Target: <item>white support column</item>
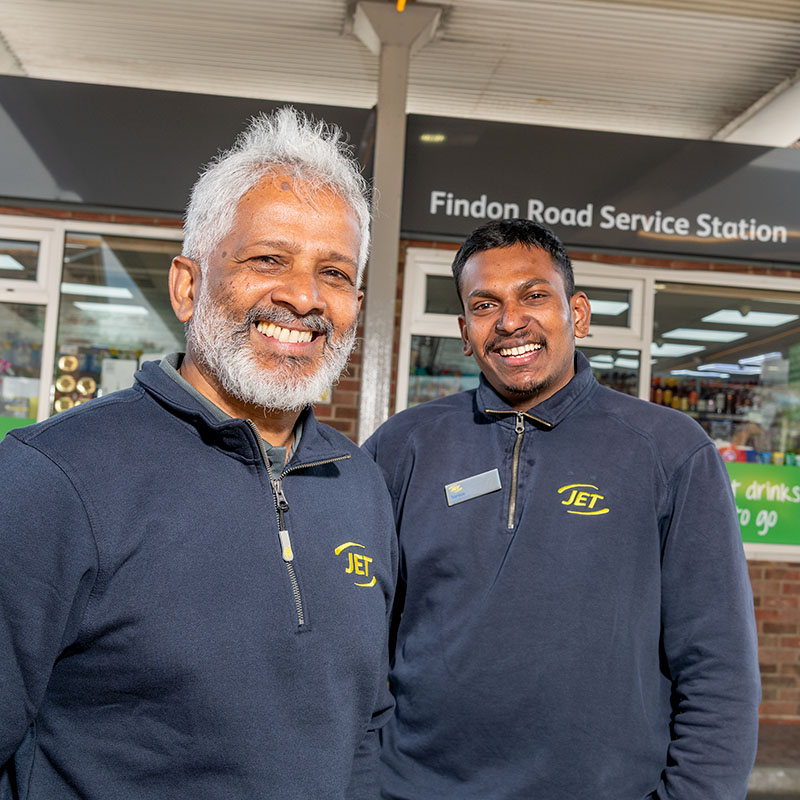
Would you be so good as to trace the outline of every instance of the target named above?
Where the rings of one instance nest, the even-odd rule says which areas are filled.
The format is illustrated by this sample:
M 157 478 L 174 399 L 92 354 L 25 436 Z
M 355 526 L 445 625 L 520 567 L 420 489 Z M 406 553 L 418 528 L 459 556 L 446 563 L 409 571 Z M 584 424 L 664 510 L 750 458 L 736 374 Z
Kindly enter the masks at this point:
M 393 4 L 371 0 L 362 0 L 356 7 L 352 32 L 380 59 L 374 165 L 375 199 L 371 254 L 367 270 L 367 294 L 365 307 L 359 418 L 359 441 L 363 441 L 388 417 L 391 376 L 404 162 L 408 68 L 411 56 L 432 38 L 439 23 L 442 10 L 437 6 L 410 3 L 403 12 L 398 12 Z

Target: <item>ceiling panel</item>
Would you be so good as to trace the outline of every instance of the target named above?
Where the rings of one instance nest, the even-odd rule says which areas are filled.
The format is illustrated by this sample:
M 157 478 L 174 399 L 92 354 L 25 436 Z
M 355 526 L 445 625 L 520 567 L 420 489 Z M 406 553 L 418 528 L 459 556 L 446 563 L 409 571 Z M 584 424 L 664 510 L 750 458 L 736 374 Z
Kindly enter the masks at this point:
M 800 3 L 795 0 L 546 0 L 445 0 L 443 20 L 435 40 L 424 47 L 412 61 L 408 97 L 409 112 L 692 138 L 710 138 L 780 84 L 800 76 Z M 193 0 L 0 0 L 0 70 L 41 78 L 358 107 L 373 106 L 377 98 L 378 61 L 348 30 L 352 1 L 329 0 Z

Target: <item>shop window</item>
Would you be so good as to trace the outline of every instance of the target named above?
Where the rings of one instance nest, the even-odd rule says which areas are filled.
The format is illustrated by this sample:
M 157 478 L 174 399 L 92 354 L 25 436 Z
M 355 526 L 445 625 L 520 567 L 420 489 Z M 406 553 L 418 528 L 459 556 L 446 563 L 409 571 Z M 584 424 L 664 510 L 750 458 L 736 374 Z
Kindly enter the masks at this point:
M 0 238 L 0 280 L 4 279 L 18 281 L 36 281 L 39 258 L 39 242 Z
M 424 313 L 429 314 L 441 314 L 460 315 L 462 311 L 462 305 L 459 299 L 454 280 L 451 275 L 429 275 L 425 275 L 425 296 Z
M 795 465 L 800 451 L 800 297 L 795 293 L 673 283 L 656 283 L 652 355 L 651 401 L 681 410 L 696 418 L 729 461 Z
M 461 339 L 437 336 L 413 335 L 411 339 L 411 349 L 408 382 L 407 407 L 440 397 L 477 387 L 479 380 L 479 370 L 474 359 L 463 354 L 463 347 Z
M 40 390 L 41 357 L 45 322 L 45 306 L 32 304 L 1 302 L 0 307 L 0 439 L 11 429 L 36 422 Z
M 628 329 L 631 325 L 631 306 L 632 302 L 631 291 L 627 289 L 610 288 L 599 286 L 591 286 L 577 285 L 575 291 L 584 291 L 590 300 L 591 312 L 591 322 L 592 326 L 610 327 Z
M 54 375 L 53 412 L 59 412 L 98 396 L 132 385 L 134 373 L 141 361 L 183 348 L 183 327 L 175 317 L 170 304 L 167 283 L 169 265 L 179 246 L 175 241 L 89 233 L 71 232 L 65 236 Z
M 588 359 L 595 377 L 600 384 L 632 396 L 638 396 L 640 381 L 640 350 L 631 348 L 602 348 L 583 346 L 579 343 L 578 348 Z

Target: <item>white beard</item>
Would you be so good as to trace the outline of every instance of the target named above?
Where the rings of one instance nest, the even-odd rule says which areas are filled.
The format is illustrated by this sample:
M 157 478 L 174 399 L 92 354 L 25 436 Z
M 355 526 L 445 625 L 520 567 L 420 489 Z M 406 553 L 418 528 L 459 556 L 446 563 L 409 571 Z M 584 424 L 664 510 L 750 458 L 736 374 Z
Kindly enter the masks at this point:
M 317 401 L 339 378 L 355 345 L 357 322 L 337 337 L 329 320 L 317 315 L 300 317 L 285 309 L 273 306 L 251 309 L 241 324 L 222 311 L 202 286 L 186 330 L 186 342 L 194 358 L 209 370 L 227 394 L 244 404 L 277 411 L 296 412 Z M 273 366 L 265 367 L 253 351 L 249 340 L 253 319 L 270 321 L 280 325 L 299 325 L 308 329 L 324 332 L 325 340 L 318 367 L 310 374 L 297 374 L 297 368 L 311 363 L 311 358 L 273 355 Z

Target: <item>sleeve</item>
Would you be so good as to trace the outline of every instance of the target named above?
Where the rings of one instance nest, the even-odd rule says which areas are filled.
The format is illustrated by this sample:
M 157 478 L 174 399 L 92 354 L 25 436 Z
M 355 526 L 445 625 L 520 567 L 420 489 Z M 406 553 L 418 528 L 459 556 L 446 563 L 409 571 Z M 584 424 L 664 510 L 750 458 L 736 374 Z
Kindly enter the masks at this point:
M 654 796 L 658 800 L 744 800 L 756 750 L 760 688 L 755 621 L 750 583 L 730 483 L 723 462 L 711 443 L 698 449 L 675 474 L 670 487 L 671 505 L 665 521 L 662 560 L 662 629 L 664 657 L 672 682 L 673 730 L 665 768 Z
M 8 434 L 0 444 L 0 543 L 4 567 L 0 572 L 0 767 L 12 757 L 36 716 L 43 699 L 53 666 L 60 653 L 75 639 L 97 569 L 96 551 L 83 504 L 65 474 L 49 458 Z
M 388 686 L 389 658 L 389 646 L 384 648 L 383 658 L 382 679 L 378 690 L 373 714 L 367 730 L 355 754 L 350 784 L 346 796 L 347 800 L 378 800 L 380 796 L 380 787 L 378 769 L 380 750 L 380 730 L 392 716 L 394 709 L 394 701 Z M 389 538 L 391 554 L 392 571 L 396 582 L 398 558 L 397 542 L 393 520 L 389 509 L 387 509 L 387 518 L 385 522 Z M 393 594 L 386 597 L 387 609 L 387 640 L 390 634 L 394 598 Z M 368 446 L 374 440 L 374 436 L 363 445 L 364 451 L 375 460 L 375 451 Z

